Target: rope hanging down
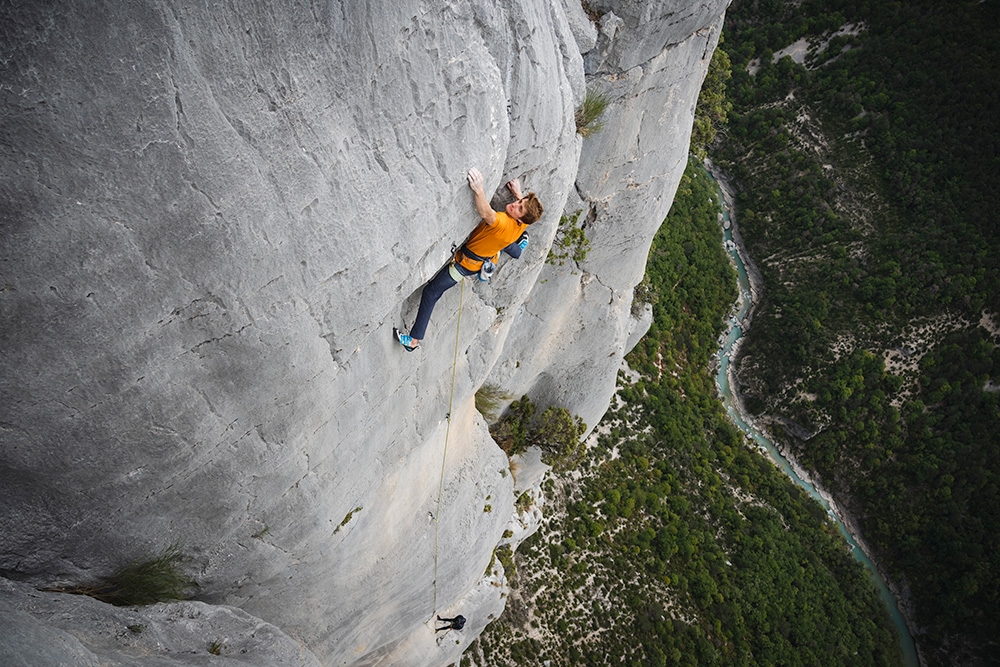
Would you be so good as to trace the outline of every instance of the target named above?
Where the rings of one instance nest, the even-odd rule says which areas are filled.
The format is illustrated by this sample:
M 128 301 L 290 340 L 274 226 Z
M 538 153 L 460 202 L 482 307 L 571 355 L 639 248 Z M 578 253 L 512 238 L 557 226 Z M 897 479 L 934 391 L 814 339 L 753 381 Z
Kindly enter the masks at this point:
M 433 600 L 433 615 L 437 614 L 438 569 L 439 551 L 439 520 L 441 508 L 447 451 L 450 435 L 451 420 L 457 368 L 457 361 L 460 343 L 460 328 L 463 303 L 465 281 L 463 278 L 460 290 L 460 300 L 457 320 L 456 337 L 448 412 L 446 417 L 447 423 L 437 502 L 437 508 L 434 516 L 435 526 L 434 561 Z

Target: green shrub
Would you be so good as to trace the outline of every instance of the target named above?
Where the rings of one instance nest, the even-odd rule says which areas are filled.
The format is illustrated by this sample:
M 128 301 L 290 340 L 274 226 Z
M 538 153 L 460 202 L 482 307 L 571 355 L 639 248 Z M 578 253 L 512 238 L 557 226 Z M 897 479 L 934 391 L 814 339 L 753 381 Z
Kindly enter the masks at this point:
M 536 409 L 526 395 L 519 400 L 513 402 L 508 408 L 507 413 L 500 422 L 490 429 L 492 437 L 508 456 L 512 456 L 524 453 L 529 445 L 530 435 L 529 431 Z
M 548 264 L 561 266 L 569 259 L 577 263 L 585 260 L 590 248 L 590 243 L 583 228 L 577 224 L 582 211 L 578 210 L 572 215 L 563 215 L 560 219 L 556 237 L 546 259 Z
M 586 430 L 586 425 L 579 416 L 574 417 L 565 407 L 550 407 L 542 414 L 537 423 L 532 444 L 539 446 L 543 452 L 542 461 L 561 470 L 570 469 L 579 459 L 583 449 L 581 439 Z
M 114 605 L 143 605 L 166 601 L 186 599 L 193 582 L 181 569 L 180 564 L 184 559 L 179 547 L 176 543 L 166 548 L 160 555 L 150 559 L 133 561 L 118 571 L 108 582 L 114 590 L 104 599 Z
M 355 514 L 363 510 L 363 506 L 358 506 L 346 514 L 344 518 L 338 527 L 334 530 L 332 534 L 334 535 L 350 522 Z
M 575 119 L 577 131 L 582 137 L 587 138 L 603 130 L 603 122 L 601 118 L 609 103 L 608 97 L 588 89 L 582 104 L 575 112 Z
M 481 413 L 488 423 L 495 423 L 499 415 L 502 405 L 513 397 L 496 385 L 490 384 L 483 384 L 475 394 L 475 407 Z
M 586 425 L 579 417 L 575 417 L 565 408 L 552 406 L 548 408 L 536 419 L 537 408 L 526 395 L 512 403 L 503 419 L 491 430 L 491 434 L 501 448 L 510 456 L 523 453 L 530 446 L 537 446 L 542 450 L 545 463 L 564 470 L 570 468 L 577 462 L 582 451 L 580 439 L 586 430 Z
M 496 557 L 500 562 L 504 569 L 505 575 L 509 583 L 516 573 L 516 566 L 513 559 L 513 551 L 509 545 L 502 545 L 495 550 Z
M 530 508 L 533 504 L 534 500 L 530 491 L 524 491 L 518 498 L 516 502 L 516 506 L 519 512 L 523 512 Z
M 658 301 L 659 297 L 649 278 L 648 274 L 645 274 L 641 282 L 634 287 L 633 294 L 633 300 L 631 310 L 633 316 L 638 317 L 642 314 L 644 306 L 648 304 L 653 307 Z

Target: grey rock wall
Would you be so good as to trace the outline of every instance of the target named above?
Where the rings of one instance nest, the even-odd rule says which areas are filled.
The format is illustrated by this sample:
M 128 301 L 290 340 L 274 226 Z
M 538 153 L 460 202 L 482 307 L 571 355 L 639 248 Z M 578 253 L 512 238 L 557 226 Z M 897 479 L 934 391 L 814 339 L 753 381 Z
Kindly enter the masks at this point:
M 652 14 L 655 3 L 644 4 L 641 18 L 630 14 L 612 41 L 603 36 L 587 57 L 588 64 L 598 50 L 629 53 L 631 64 L 649 41 L 642 28 L 661 39 L 656 55 L 623 71 L 604 64 L 588 71 L 588 87 L 609 99 L 604 129 L 584 142 L 575 183 L 564 209 L 568 215 L 578 211 L 591 246 L 583 263 L 545 264 L 528 297 L 514 315 L 510 334 L 490 378 L 517 396 L 526 393 L 544 404 L 563 405 L 581 416 L 592 427 L 608 408 L 624 353 L 634 345 L 651 323 L 649 310 L 632 313 L 633 288 L 641 281 L 652 238 L 668 212 L 686 164 L 693 115 L 704 74 L 720 35 L 726 1 L 693 6 L 679 18 L 672 3 L 662 3 L 662 15 Z M 634 10 L 638 4 L 621 3 Z M 608 23 L 609 9 L 601 23 Z
M 647 325 L 630 317 L 631 293 L 684 166 L 693 107 L 727 3 L 605 3 L 617 30 L 598 32 L 574 2 L 197 3 L 149 2 L 34 2 L 0 7 L 0 508 L 0 572 L 13 579 L 0 603 L 26 637 L 47 631 L 80 660 L 118 660 L 95 622 L 60 624 L 22 603 L 30 587 L 92 582 L 122 563 L 180 542 L 199 586 L 199 612 L 269 625 L 322 664 L 448 664 L 503 607 L 502 573 L 484 574 L 513 510 L 513 479 L 472 402 L 484 381 L 577 411 L 592 426 L 606 408 L 625 346 Z M 477 165 L 492 188 L 515 176 L 541 196 L 548 210 L 522 260 L 505 262 L 490 287 L 468 283 L 441 298 L 423 349 L 408 355 L 391 339 L 391 327 L 411 324 L 421 288 L 477 222 L 464 173 Z M 552 267 L 543 261 L 566 201 L 583 208 L 593 248 L 582 266 Z M 583 143 L 572 117 L 588 85 L 608 92 L 614 103 L 604 132 Z M 434 612 L 470 618 L 465 630 L 438 644 L 431 628 Z M 109 607 L 104 624 L 122 625 Z M 89 610 L 108 606 L 74 597 Z
M 320 663 L 302 643 L 292 639 L 275 627 L 236 608 L 195 602 L 161 604 L 139 610 L 112 606 L 84 596 L 38 591 L 27 585 L 0 579 L 0 661 L 5 667 L 44 667 L 50 665 L 73 667 L 122 666 L 154 664 L 161 667 L 180 667 L 194 665 L 293 667 L 320 667 Z

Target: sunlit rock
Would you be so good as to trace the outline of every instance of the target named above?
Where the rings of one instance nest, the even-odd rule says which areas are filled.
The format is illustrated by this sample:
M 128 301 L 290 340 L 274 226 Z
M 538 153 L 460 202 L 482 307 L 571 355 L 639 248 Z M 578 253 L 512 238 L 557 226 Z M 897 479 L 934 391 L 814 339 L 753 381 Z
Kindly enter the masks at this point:
M 593 2 L 602 15 L 613 10 L 619 26 L 609 36 L 570 2 L 456 3 L 433 2 L 180 4 L 151 0 L 145 3 L 20 3 L 0 9 L 0 113 L 2 132 L 0 416 L 0 570 L 24 583 L 5 589 L 5 612 L 24 633 L 50 636 L 81 661 L 118 659 L 100 629 L 117 622 L 114 608 L 61 625 L 22 600 L 30 588 L 90 583 L 121 564 L 179 543 L 198 586 L 197 603 L 135 610 L 146 624 L 161 623 L 178 608 L 273 627 L 309 664 L 449 664 L 503 608 L 504 586 L 487 568 L 515 509 L 510 467 L 474 407 L 473 394 L 485 381 L 572 410 L 593 426 L 607 406 L 622 355 L 649 323 L 631 316 L 632 289 L 641 278 L 652 235 L 666 213 L 683 169 L 695 100 L 719 32 L 724 0 L 684 10 L 681 3 Z M 465 176 L 469 166 L 479 166 L 492 189 L 517 176 L 547 208 L 522 259 L 505 261 L 491 284 L 454 287 L 439 303 L 422 348 L 409 355 L 392 339 L 392 327 L 411 325 L 420 290 L 477 222 Z M 568 199 L 581 206 L 591 249 L 584 261 L 559 266 L 544 262 L 562 210 Z M 573 116 L 589 85 L 611 99 L 603 132 L 583 141 Z M 465 614 L 467 628 L 437 643 L 434 614 Z M 65 609 L 108 607 L 75 596 Z M 207 622 L 202 633 L 207 648 L 217 631 Z M 272 654 L 252 664 L 284 664 Z

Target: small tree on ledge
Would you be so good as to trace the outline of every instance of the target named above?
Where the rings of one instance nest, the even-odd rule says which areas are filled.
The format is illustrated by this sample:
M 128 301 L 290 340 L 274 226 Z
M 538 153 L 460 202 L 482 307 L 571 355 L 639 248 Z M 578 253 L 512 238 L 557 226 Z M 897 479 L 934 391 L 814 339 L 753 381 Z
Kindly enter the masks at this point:
M 535 419 L 537 409 L 527 396 L 523 396 L 520 400 L 513 402 L 504 417 L 491 430 L 491 434 L 501 448 L 510 456 L 524 453 L 529 446 L 537 446 L 543 451 L 542 460 L 557 469 L 564 470 L 571 468 L 577 463 L 583 451 L 581 439 L 586 430 L 586 425 L 580 417 L 572 415 L 566 408 L 553 406 L 546 409 L 541 416 Z

